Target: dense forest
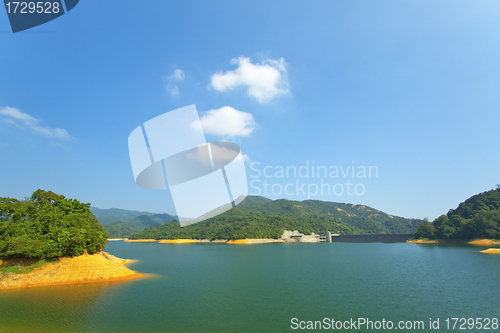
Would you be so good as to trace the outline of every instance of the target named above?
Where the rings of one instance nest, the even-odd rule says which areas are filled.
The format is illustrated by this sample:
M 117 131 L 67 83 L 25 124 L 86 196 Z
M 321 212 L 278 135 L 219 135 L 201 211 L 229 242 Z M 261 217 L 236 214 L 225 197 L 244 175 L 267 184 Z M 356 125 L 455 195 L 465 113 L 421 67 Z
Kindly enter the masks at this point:
M 18 255 L 33 258 L 48 258 L 80 255 L 86 252 L 92 254 L 102 250 L 107 240 L 106 232 L 91 212 L 89 203 L 81 203 L 75 199 L 69 199 L 50 191 L 36 190 L 31 197 L 21 201 L 11 198 L 0 198 L 0 257 L 5 257 Z
M 470 240 L 479 238 L 500 239 L 500 185 L 496 189 L 481 193 L 473 196 L 460 204 L 456 209 L 450 209 L 446 215 L 441 215 L 432 222 L 424 222 L 418 229 L 414 238 L 436 240 L 434 239 L 449 240 Z
M 222 214 L 204 221 L 181 228 L 178 222 L 169 222 L 157 227 L 150 228 L 130 236 L 130 239 L 150 238 L 155 239 L 174 239 L 179 238 L 202 239 L 274 238 L 280 238 L 284 230 L 297 230 L 305 234 L 330 232 L 346 234 L 380 234 L 403 233 L 414 233 L 422 221 L 417 219 L 412 220 L 389 215 L 375 209 L 362 205 L 356 205 L 312 200 L 300 201 L 292 201 L 283 199 L 274 201 L 263 197 L 248 196 L 240 205 Z

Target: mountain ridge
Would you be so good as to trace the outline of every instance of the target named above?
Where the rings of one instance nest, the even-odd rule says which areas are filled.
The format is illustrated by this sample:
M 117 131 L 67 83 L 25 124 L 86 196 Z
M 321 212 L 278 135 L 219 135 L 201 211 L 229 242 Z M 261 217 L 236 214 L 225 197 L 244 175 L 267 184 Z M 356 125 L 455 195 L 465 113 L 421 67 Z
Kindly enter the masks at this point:
M 414 233 L 423 220 L 417 219 L 409 219 L 387 214 L 369 206 L 313 200 L 296 201 L 285 199 L 272 200 L 262 197 L 249 196 L 241 203 L 232 209 L 212 218 L 181 228 L 179 223 L 175 221 L 142 231 L 130 236 L 131 239 L 145 238 L 166 239 L 185 238 L 206 239 L 263 238 L 279 238 L 284 230 L 298 230 L 304 233 L 323 233 L 327 231 L 331 231 L 349 234 L 380 234 L 403 233 Z
M 90 210 L 99 221 L 103 225 L 112 223 L 116 221 L 122 221 L 126 222 L 131 220 L 141 215 L 146 215 L 150 216 L 156 214 L 152 213 L 143 211 L 129 210 L 117 208 L 103 209 L 95 207 L 91 207 Z

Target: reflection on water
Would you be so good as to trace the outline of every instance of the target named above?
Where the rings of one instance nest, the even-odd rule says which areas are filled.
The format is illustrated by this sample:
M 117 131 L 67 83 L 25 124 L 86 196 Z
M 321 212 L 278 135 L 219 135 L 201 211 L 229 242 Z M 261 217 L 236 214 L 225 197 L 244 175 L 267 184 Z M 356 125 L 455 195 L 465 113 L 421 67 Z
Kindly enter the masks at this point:
M 293 317 L 302 320 L 321 320 L 325 318 L 349 319 L 359 317 L 394 320 L 424 320 L 428 322 L 429 317 L 498 317 L 495 305 L 500 297 L 500 290 L 496 282 L 500 273 L 500 256 L 480 254 L 480 248 L 465 245 L 354 243 L 325 243 L 315 244 L 297 243 L 263 244 L 247 246 L 234 246 L 223 244 L 198 244 L 182 245 L 112 242 L 105 250 L 122 258 L 139 259 L 129 268 L 142 272 L 158 274 L 156 277 L 123 282 L 46 287 L 0 292 L 0 332 L 291 332 L 290 322 Z
M 12 290 L 6 290 L 1 292 L 1 323 L 2 330 L 8 327 L 18 332 L 19 331 L 71 331 L 79 328 L 92 313 L 96 304 L 106 298 L 111 297 L 118 291 L 119 287 L 117 283 L 104 283 L 100 284 L 88 284 L 53 286 Z

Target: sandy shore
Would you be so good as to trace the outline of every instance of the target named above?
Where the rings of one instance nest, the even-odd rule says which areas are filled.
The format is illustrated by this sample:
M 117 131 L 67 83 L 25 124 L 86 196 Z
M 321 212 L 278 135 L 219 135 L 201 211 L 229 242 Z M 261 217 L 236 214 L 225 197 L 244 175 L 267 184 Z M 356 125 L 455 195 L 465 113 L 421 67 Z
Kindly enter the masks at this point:
M 175 239 L 173 240 L 159 240 L 158 243 L 178 244 L 183 244 L 194 243 L 203 242 L 199 240 L 187 239 Z
M 8 289 L 71 284 L 89 283 L 130 280 L 142 277 L 143 275 L 129 269 L 125 265 L 134 261 L 121 259 L 104 252 L 100 252 L 93 255 L 85 254 L 77 257 L 69 258 L 60 258 L 55 262 L 33 269 L 31 272 L 22 274 L 6 273 L 0 281 L 0 290 Z
M 470 244 L 478 246 L 485 246 L 500 245 L 500 242 L 498 242 L 488 239 L 479 239 L 469 242 L 469 244 Z
M 251 239 L 225 240 L 220 239 L 211 241 L 206 239 L 199 240 L 195 239 L 177 239 L 169 240 L 161 239 L 163 240 L 145 239 L 131 240 L 125 239 L 124 242 L 156 242 L 166 244 L 180 244 L 203 243 L 216 243 L 239 244 L 251 244 L 274 243 L 281 243 L 286 241 L 279 239 Z
M 438 243 L 438 241 L 436 240 L 427 240 L 420 239 L 416 240 L 408 240 L 405 242 L 409 243 L 422 244 L 427 244 Z
M 500 242 L 488 239 L 479 239 L 473 241 L 467 242 L 467 243 L 472 245 L 484 247 L 495 246 L 500 245 Z M 463 241 L 441 240 L 430 240 L 418 239 L 416 240 L 408 240 L 407 243 L 425 244 L 436 243 L 466 243 Z
M 500 249 L 496 248 L 491 248 L 486 250 L 480 251 L 480 253 L 495 254 L 500 254 Z
M 246 244 L 253 244 L 272 243 L 280 243 L 285 242 L 281 239 L 240 239 L 236 240 L 231 240 L 226 243 L 229 244 L 237 244 L 241 245 Z

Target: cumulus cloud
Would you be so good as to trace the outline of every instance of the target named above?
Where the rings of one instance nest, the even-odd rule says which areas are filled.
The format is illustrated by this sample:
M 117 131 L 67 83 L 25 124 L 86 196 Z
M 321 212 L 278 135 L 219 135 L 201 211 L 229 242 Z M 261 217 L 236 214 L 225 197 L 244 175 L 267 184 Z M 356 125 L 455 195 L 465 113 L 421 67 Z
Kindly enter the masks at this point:
M 180 82 L 184 81 L 185 77 L 185 73 L 184 71 L 180 69 L 176 69 L 172 75 L 168 76 L 165 80 L 166 88 L 170 95 L 174 97 L 179 96 L 179 89 L 177 85 L 178 82 Z
M 239 111 L 229 106 L 225 106 L 218 109 L 213 109 L 208 111 L 200 118 L 200 122 L 192 122 L 191 127 L 195 129 L 199 129 L 200 123 L 202 128 L 205 133 L 224 137 L 249 136 L 255 128 L 256 123 L 251 113 Z
M 185 78 L 185 73 L 184 71 L 180 69 L 176 69 L 174 72 L 174 74 L 169 77 L 169 79 L 177 81 L 183 81 Z
M 270 101 L 277 96 L 289 93 L 285 58 L 281 58 L 277 60 L 267 59 L 258 64 L 252 64 L 251 59 L 244 57 L 231 59 L 231 64 L 239 65 L 237 69 L 223 73 L 221 72 L 212 75 L 210 87 L 218 91 L 228 91 L 240 86 L 247 87 L 247 94 L 262 104 Z
M 22 112 L 18 109 L 10 107 L 0 108 L 0 115 L 5 116 L 4 121 L 8 122 L 17 126 L 27 128 L 36 133 L 49 137 L 54 137 L 60 139 L 66 140 L 71 138 L 67 131 L 61 128 L 55 128 L 45 127 L 41 125 L 41 120 L 35 118 L 26 113 Z
M 167 89 L 170 94 L 174 97 L 179 96 L 179 90 L 178 86 L 175 85 L 173 86 L 169 84 L 168 86 L 167 84 Z

